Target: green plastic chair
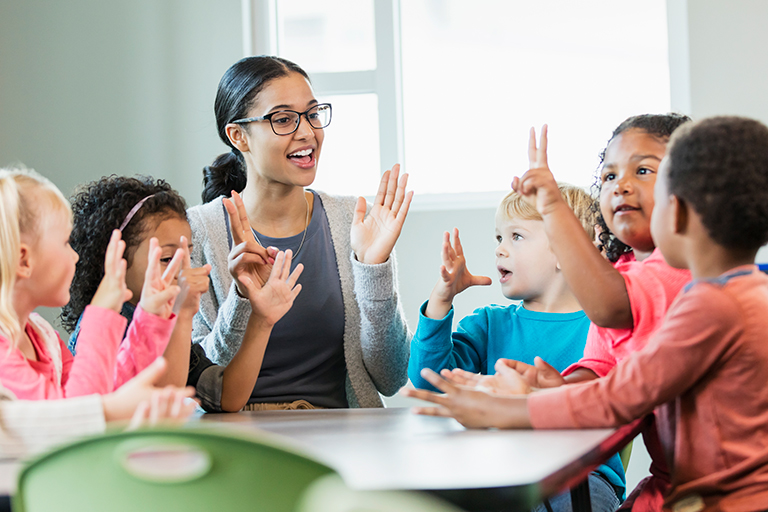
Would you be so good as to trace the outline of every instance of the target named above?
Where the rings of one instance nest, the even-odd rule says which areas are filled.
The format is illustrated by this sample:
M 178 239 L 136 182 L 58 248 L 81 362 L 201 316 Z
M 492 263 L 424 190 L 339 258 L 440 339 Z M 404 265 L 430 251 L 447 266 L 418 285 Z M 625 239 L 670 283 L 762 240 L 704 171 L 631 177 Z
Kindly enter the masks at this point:
M 328 475 L 319 479 L 309 487 L 299 502 L 295 512 L 461 512 L 461 509 L 430 495 L 414 491 L 358 491 L 350 489 L 338 475 Z
M 107 434 L 82 440 L 51 451 L 30 461 L 19 476 L 17 493 L 13 497 L 13 512 L 79 511 L 142 512 L 179 510 L 186 512 L 247 511 L 293 512 L 302 492 L 319 477 L 335 473 L 333 469 L 268 436 L 256 436 L 207 428 L 158 429 Z

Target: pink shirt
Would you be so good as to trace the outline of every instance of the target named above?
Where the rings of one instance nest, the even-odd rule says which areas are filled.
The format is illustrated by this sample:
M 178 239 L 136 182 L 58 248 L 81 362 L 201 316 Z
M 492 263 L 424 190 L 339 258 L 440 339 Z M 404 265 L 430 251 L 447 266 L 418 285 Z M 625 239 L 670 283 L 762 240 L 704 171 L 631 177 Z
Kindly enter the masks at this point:
M 137 373 L 137 361 L 143 363 L 144 354 L 132 354 L 132 347 L 166 345 L 176 319 L 163 320 L 138 308 L 133 322 L 138 324 L 133 333 L 134 342 L 121 343 L 127 320 L 116 311 L 88 305 L 83 315 L 79 339 L 77 357 L 73 357 L 56 332 L 38 315 L 33 314 L 25 328 L 37 355 L 38 361 L 28 360 L 18 348 L 9 351 L 9 340 L 0 335 L 0 382 L 19 399 L 36 400 L 79 396 L 97 393 L 104 394 L 114 391 L 118 378 L 123 382 Z M 149 340 L 156 337 L 158 341 Z
M 591 325 L 588 334 L 583 358 L 566 369 L 562 374 L 566 375 L 579 368 L 588 368 L 601 377 L 606 375 L 618 362 L 632 353 L 643 348 L 659 326 L 670 305 L 683 287 L 691 280 L 690 271 L 671 268 L 664 260 L 659 250 L 655 249 L 645 260 L 637 262 L 632 254 L 622 256 L 614 265 L 624 278 L 630 303 L 634 325 L 632 329 L 611 329 Z
M 644 348 L 624 359 L 604 378 L 532 394 L 527 404 L 534 428 L 578 428 L 618 426 L 655 410 L 660 441 L 672 468 L 672 489 L 665 501 L 665 509 L 684 499 L 703 504 L 706 510 L 751 511 L 768 509 L 768 388 L 765 384 L 768 366 L 768 278 L 752 265 L 735 269 L 715 281 L 698 281 L 674 302 L 661 327 Z

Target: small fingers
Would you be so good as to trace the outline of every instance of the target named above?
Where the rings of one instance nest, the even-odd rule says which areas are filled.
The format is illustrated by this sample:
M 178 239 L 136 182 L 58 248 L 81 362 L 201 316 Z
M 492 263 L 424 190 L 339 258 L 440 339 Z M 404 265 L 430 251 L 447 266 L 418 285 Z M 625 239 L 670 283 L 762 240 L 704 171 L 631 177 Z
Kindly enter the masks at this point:
M 174 279 L 179 275 L 183 262 L 185 258 L 185 252 L 181 249 L 177 249 L 171 261 L 166 268 L 162 276 L 164 282 L 167 285 L 173 282 Z
M 422 415 L 442 417 L 453 417 L 449 409 L 445 407 L 414 407 L 410 410 L 416 414 Z
M 452 384 L 446 380 L 441 377 L 436 373 L 432 370 L 428 368 L 423 368 L 420 373 L 420 375 L 437 389 L 445 393 L 450 393 L 456 391 L 456 387 Z
M 181 236 L 180 242 L 181 248 L 184 254 L 181 269 L 189 269 L 192 267 L 191 262 L 191 257 L 189 249 L 189 242 L 185 236 Z

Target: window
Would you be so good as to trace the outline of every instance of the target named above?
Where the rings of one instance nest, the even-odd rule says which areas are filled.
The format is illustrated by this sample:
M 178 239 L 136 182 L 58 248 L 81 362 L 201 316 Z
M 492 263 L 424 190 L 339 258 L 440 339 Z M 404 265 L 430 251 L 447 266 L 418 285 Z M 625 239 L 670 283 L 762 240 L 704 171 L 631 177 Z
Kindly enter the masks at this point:
M 247 43 L 251 32 L 251 53 L 275 53 L 296 61 L 311 74 L 318 99 L 334 103 L 334 120 L 328 130 L 316 186 L 337 193 L 374 195 L 380 173 L 399 160 L 411 175 L 410 186 L 417 192 L 416 205 L 450 203 L 452 207 L 473 203 L 489 192 L 497 202 L 499 191 L 507 190 L 512 177 L 526 171 L 528 129 L 550 124 L 550 164 L 558 180 L 584 186 L 592 185 L 598 155 L 616 125 L 631 114 L 668 111 L 670 102 L 665 0 L 637 2 L 546 0 L 531 2 L 500 0 L 324 0 L 243 0 Z

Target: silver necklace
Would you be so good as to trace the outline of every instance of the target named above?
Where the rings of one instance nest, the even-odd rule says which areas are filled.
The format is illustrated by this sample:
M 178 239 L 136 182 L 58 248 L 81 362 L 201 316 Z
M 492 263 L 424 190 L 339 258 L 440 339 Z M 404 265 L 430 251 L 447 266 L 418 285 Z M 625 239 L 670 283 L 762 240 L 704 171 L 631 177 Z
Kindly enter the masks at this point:
M 306 205 L 306 211 L 305 226 L 300 244 L 298 248 L 292 257 L 295 258 L 299 253 L 302 247 L 305 240 L 309 222 L 309 205 L 308 201 L 306 197 L 306 193 L 303 193 Z M 252 228 L 253 235 L 260 246 L 265 247 L 258 237 L 256 230 Z

